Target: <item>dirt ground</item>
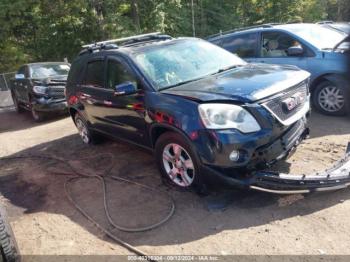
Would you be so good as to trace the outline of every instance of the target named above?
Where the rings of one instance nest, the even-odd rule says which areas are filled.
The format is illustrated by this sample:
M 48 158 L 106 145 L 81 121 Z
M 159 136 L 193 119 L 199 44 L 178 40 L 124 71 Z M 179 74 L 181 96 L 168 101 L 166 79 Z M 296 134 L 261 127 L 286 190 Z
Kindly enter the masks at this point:
M 54 118 L 39 124 L 33 123 L 28 112 L 19 115 L 12 111 L 0 111 L 0 157 L 24 155 L 48 155 L 71 160 L 70 164 L 88 174 L 95 173 L 102 174 L 107 168 L 112 168 L 111 174 L 129 178 L 141 183 L 166 190 L 174 197 L 176 204 L 176 214 L 164 225 L 151 231 L 140 233 L 129 233 L 113 231 L 121 238 L 150 254 L 193 254 L 202 255 L 207 254 L 226 255 L 253 254 L 257 255 L 350 254 L 350 189 L 340 190 L 335 192 L 304 195 L 282 196 L 250 191 L 228 191 L 221 194 L 202 197 L 190 192 L 181 192 L 167 187 L 162 184 L 150 153 L 137 147 L 120 142 L 107 142 L 94 146 L 83 145 L 70 118 L 66 117 Z M 100 255 L 133 254 L 114 242 L 93 225 L 72 206 L 64 194 L 64 184 L 71 172 L 63 164 L 48 160 L 33 160 L 0 161 L 0 200 L 7 208 L 21 253 L 25 255 Z M 310 120 L 311 138 L 304 142 L 289 160 L 273 168 L 287 172 L 305 173 L 324 168 L 343 155 L 350 137 L 350 118 L 327 117 L 313 112 Z M 133 185 L 117 182 L 109 182 L 107 186 L 109 206 L 114 220 L 125 226 L 143 226 L 157 221 L 169 212 L 169 201 L 164 194 L 151 192 Z M 81 179 L 72 182 L 68 187 L 76 201 L 95 219 L 109 229 L 103 210 L 101 183 L 96 179 Z M 227 208 L 219 209 L 210 208 L 214 200 L 228 202 Z

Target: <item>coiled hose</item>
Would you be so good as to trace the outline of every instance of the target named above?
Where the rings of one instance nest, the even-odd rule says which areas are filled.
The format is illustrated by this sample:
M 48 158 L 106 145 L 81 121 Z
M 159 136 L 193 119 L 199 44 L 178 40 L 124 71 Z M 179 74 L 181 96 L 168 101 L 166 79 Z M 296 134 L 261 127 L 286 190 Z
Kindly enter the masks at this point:
M 76 170 L 69 162 L 69 160 L 50 156 L 29 155 L 5 157 L 0 158 L 0 161 L 10 160 L 27 159 L 53 160 L 62 163 L 67 166 L 68 166 L 75 176 L 70 178 L 65 181 L 64 186 L 65 194 L 68 199 L 75 208 L 92 223 L 108 236 L 122 246 L 138 255 L 148 257 L 148 255 L 139 249 L 124 241 L 117 236 L 111 231 L 106 229 L 90 216 L 74 199 L 68 189 L 68 184 L 71 182 L 80 178 L 93 178 L 99 180 L 101 183 L 103 191 L 103 198 L 105 214 L 110 224 L 115 228 L 121 231 L 128 232 L 144 232 L 159 227 L 168 221 L 173 215 L 175 211 L 175 202 L 171 195 L 168 192 L 156 189 L 151 187 L 119 176 L 109 175 L 114 166 L 113 161 L 114 157 L 112 154 L 104 153 L 100 155 L 108 155 L 112 157 L 111 165 L 103 175 L 90 175 L 84 174 Z M 114 222 L 110 215 L 109 209 L 107 201 L 106 178 L 131 184 L 156 192 L 165 193 L 169 198 L 171 205 L 169 213 L 162 219 L 158 222 L 144 227 L 133 228 L 121 226 Z M 75 160 L 85 160 L 83 158 Z

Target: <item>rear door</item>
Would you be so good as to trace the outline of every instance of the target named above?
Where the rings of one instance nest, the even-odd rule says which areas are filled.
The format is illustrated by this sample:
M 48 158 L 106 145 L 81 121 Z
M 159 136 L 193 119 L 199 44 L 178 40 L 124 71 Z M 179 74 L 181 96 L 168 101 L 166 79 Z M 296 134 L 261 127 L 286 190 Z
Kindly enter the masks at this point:
M 275 64 L 294 65 L 302 69 L 307 70 L 307 61 L 310 56 L 310 50 L 302 43 L 289 34 L 283 32 L 277 31 L 263 31 L 260 38 L 259 45 L 258 54 L 258 58 L 254 61 L 262 63 Z M 290 56 L 287 51 L 289 47 L 293 46 L 300 46 L 304 49 L 304 53 L 300 55 L 296 56 Z

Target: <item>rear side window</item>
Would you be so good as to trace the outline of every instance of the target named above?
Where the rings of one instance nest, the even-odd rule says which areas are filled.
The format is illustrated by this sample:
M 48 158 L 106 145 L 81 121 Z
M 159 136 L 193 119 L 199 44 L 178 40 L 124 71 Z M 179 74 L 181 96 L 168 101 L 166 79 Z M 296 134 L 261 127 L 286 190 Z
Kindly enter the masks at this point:
M 223 41 L 222 47 L 232 53 L 236 54 L 242 58 L 254 57 L 256 56 L 257 42 L 257 34 L 255 33 L 250 33 L 248 34 L 244 34 L 236 35 L 228 37 L 225 39 Z
M 78 59 L 73 62 L 70 69 L 68 76 L 67 83 L 67 87 L 80 83 L 83 76 L 83 72 L 84 66 L 83 60 L 78 58 Z
M 96 61 L 88 62 L 87 67 L 85 72 L 85 76 L 83 81 L 83 85 L 101 88 L 105 87 L 104 86 L 104 60 L 98 60 Z

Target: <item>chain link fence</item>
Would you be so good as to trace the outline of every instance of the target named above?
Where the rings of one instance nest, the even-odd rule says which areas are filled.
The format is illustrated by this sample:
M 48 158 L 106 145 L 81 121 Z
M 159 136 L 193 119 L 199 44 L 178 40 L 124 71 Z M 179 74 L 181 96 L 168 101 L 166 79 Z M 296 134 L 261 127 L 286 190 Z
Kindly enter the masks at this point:
M 11 96 L 10 87 L 10 79 L 14 77 L 15 76 L 15 72 L 12 72 L 8 73 L 0 74 L 0 109 L 8 108 L 12 108 L 13 106 L 13 101 Z

